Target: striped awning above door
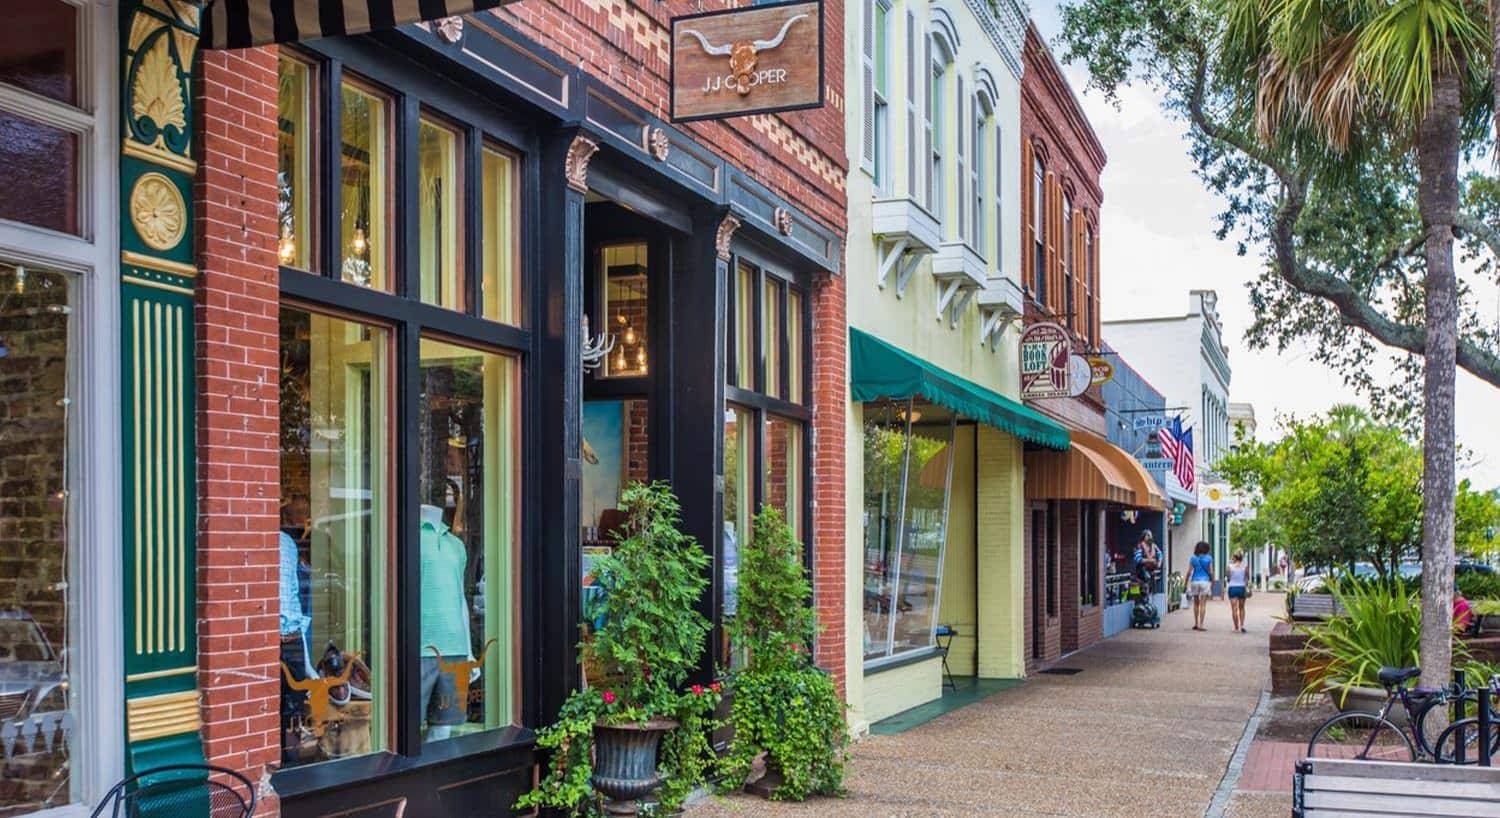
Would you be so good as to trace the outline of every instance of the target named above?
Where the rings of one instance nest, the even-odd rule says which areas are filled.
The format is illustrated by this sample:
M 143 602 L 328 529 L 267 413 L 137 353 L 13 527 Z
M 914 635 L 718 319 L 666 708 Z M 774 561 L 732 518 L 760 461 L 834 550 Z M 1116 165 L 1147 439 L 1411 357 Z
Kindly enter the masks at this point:
M 331 36 L 362 34 L 416 22 L 433 20 L 495 8 L 513 0 L 208 0 L 203 15 L 203 43 L 210 49 L 236 49 L 276 43 L 285 43 Z

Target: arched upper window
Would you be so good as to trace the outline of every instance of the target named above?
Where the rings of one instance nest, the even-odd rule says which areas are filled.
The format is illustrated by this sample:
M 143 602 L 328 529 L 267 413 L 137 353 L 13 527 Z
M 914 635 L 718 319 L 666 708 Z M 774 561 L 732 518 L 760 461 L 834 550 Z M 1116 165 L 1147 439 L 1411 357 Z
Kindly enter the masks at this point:
M 1032 292 L 1038 302 L 1045 303 L 1046 295 L 1046 222 L 1045 215 L 1047 211 L 1046 182 L 1046 172 L 1042 157 L 1034 151 L 1032 162 L 1031 177 L 1031 197 L 1030 230 L 1032 247 L 1026 249 L 1031 254 Z

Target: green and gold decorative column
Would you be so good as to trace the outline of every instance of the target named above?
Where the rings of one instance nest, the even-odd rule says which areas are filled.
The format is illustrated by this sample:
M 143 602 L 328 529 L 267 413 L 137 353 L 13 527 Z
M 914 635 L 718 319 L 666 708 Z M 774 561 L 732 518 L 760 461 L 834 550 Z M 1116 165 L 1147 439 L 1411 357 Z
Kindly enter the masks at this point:
M 173 763 L 203 763 L 196 656 L 195 463 L 194 249 L 191 190 L 196 167 L 191 150 L 191 81 L 199 39 L 199 7 L 185 0 L 124 0 L 120 3 L 122 138 L 120 165 L 121 219 L 121 412 L 123 441 L 124 655 L 127 767 L 134 773 Z

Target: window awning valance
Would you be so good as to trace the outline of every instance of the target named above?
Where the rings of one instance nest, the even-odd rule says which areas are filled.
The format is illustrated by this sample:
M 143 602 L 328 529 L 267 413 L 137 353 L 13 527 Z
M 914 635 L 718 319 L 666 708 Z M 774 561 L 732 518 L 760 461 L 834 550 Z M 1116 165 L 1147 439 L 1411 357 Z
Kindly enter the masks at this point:
M 851 397 L 856 401 L 899 400 L 919 397 L 1006 432 L 1028 442 L 1053 449 L 1066 450 L 1069 446 L 1069 433 L 1067 429 L 1020 403 L 945 370 L 858 329 L 850 327 Z
M 495 8 L 513 0 L 206 0 L 202 15 L 203 45 L 212 49 L 236 49 L 276 43 L 286 43 L 339 35 L 353 35 Z
M 1149 474 L 1131 455 L 1096 434 L 1070 429 L 1071 449 L 1065 452 L 1027 452 L 1026 495 L 1028 499 L 1059 499 L 1100 500 L 1144 509 L 1159 510 L 1165 508 L 1165 499 Z

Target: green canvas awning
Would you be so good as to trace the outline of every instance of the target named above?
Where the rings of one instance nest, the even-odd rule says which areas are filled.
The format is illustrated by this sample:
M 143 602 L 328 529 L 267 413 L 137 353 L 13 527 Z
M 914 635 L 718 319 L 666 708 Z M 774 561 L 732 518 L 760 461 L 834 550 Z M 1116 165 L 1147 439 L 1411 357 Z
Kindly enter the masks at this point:
M 936 366 L 856 328 L 850 327 L 851 396 L 856 401 L 897 400 L 919 397 L 1006 432 L 1026 441 L 1053 449 L 1066 450 L 1070 445 L 1069 434 L 1066 428 L 1022 404 Z

